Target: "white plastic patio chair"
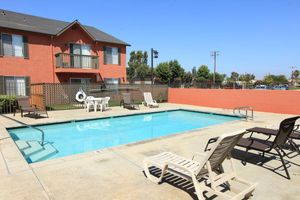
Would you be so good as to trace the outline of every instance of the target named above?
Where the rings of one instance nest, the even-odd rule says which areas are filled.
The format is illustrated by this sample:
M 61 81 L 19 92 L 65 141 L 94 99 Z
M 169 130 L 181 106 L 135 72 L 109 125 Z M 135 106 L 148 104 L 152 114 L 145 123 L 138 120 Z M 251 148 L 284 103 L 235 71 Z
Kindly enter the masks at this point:
M 104 104 L 104 110 L 108 109 L 109 105 L 110 97 L 105 97 L 103 102 Z
M 84 101 L 84 108 L 87 108 L 87 101 L 93 99 L 95 97 L 91 96 L 87 96 L 85 100 Z
M 159 107 L 159 104 L 155 101 L 157 100 L 153 100 L 151 92 L 144 92 L 144 102 L 146 106 L 151 108 L 152 107 Z
M 85 100 L 86 108 L 86 112 L 89 112 L 91 108 L 94 109 L 95 109 L 95 101 L 91 98 Z
M 160 183 L 166 173 L 170 173 L 192 182 L 199 200 L 204 199 L 202 194 L 205 190 L 222 197 L 226 199 L 242 199 L 246 197 L 249 197 L 256 187 L 257 183 L 251 183 L 238 177 L 234 168 L 230 155 L 231 151 L 243 135 L 245 133 L 240 131 L 237 132 L 220 136 L 210 151 L 204 154 L 202 153 L 195 153 L 191 160 L 169 152 L 164 152 L 154 156 L 146 158 L 144 161 L 144 168 L 147 178 L 156 183 Z M 222 192 L 217 189 L 218 186 L 225 184 L 230 188 L 228 181 L 233 180 L 245 185 L 245 189 L 238 192 L 230 190 L 230 195 L 227 193 Z M 231 168 L 231 172 L 224 172 L 222 165 L 223 161 L 227 158 L 230 162 Z M 158 178 L 150 173 L 149 167 L 155 167 L 161 169 L 161 174 Z M 203 156 L 201 162 L 194 160 L 195 156 L 199 156 Z M 198 181 L 204 178 L 211 186 Z
M 100 104 L 97 105 L 100 107 L 101 112 L 107 110 L 108 109 L 108 105 L 109 103 L 110 97 L 105 97 L 103 98 L 102 99 L 102 100 Z

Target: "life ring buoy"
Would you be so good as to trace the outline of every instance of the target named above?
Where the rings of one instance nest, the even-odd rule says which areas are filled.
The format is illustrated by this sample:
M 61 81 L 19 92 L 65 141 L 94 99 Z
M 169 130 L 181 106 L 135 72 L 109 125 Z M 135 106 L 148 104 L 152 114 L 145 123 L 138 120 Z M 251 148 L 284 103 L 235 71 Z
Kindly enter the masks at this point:
M 84 92 L 84 91 L 81 90 L 77 92 L 75 98 L 77 101 L 81 103 L 84 102 L 87 96 L 86 95 Z

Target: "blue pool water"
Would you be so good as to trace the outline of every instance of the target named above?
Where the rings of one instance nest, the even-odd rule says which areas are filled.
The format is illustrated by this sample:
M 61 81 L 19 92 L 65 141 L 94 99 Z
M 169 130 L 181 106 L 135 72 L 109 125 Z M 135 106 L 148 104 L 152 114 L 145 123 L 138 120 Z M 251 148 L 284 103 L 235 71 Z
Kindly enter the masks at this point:
M 24 156 L 29 163 L 55 158 L 111 147 L 159 137 L 196 129 L 241 119 L 237 117 L 198 112 L 182 110 L 176 110 L 174 111 L 162 112 L 133 115 L 100 119 L 96 119 L 84 121 L 69 122 L 56 124 L 42 125 L 36 127 L 44 131 L 45 135 L 45 142 L 46 146 L 42 148 L 36 143 L 41 141 L 41 133 L 31 128 L 12 128 L 7 130 L 11 136 L 19 147 Z M 53 149 L 57 150 L 54 153 Z

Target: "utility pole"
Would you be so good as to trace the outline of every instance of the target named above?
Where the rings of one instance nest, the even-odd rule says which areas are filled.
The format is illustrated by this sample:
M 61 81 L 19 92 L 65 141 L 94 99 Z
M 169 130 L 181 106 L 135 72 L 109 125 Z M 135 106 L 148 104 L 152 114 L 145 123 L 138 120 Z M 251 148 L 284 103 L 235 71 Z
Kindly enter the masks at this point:
M 212 51 L 211 54 L 212 58 L 213 56 L 214 68 L 213 83 L 213 85 L 215 85 L 216 77 L 216 66 L 217 68 L 216 63 L 217 56 L 219 56 L 219 51 Z

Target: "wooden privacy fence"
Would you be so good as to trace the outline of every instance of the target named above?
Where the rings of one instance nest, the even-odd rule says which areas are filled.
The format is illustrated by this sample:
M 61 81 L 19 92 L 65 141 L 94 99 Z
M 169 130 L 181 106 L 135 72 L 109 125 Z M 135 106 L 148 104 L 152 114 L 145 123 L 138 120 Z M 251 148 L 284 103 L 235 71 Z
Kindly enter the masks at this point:
M 39 108 L 44 109 L 46 108 L 45 101 L 44 88 L 42 84 L 31 84 L 31 88 L 30 89 L 31 93 L 30 98 L 31 104 L 34 105 Z
M 36 105 L 41 108 L 45 107 L 49 110 L 56 110 L 71 109 L 82 108 L 83 104 L 76 101 L 75 97 L 77 92 L 80 90 L 83 90 L 87 96 L 102 97 L 110 96 L 110 106 L 115 106 L 119 105 L 122 98 L 122 93 L 126 92 L 130 92 L 132 99 L 136 102 L 141 103 L 143 100 L 143 92 L 151 92 L 154 98 L 160 102 L 164 102 L 168 100 L 168 85 L 141 85 L 133 84 L 111 85 L 89 84 L 88 85 L 82 84 L 52 84 L 45 83 L 41 84 L 31 84 L 31 103 Z

